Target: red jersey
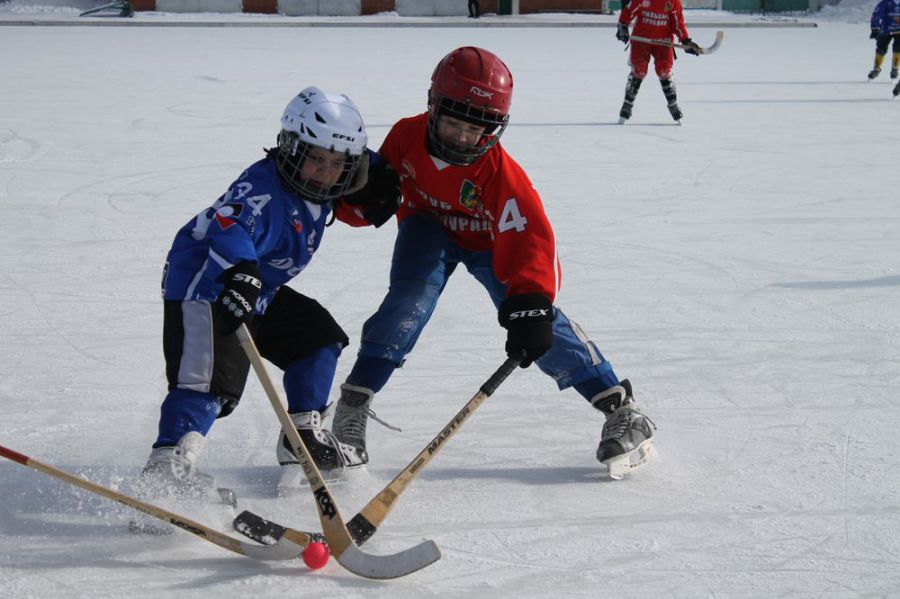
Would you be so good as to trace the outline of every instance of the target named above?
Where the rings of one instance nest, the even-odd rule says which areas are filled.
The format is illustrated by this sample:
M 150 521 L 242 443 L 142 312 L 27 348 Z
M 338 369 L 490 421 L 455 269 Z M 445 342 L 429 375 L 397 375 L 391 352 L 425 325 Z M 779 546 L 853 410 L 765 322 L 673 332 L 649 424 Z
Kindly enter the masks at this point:
M 635 20 L 632 36 L 670 40 L 674 34 L 681 41 L 690 37 L 685 25 L 681 0 L 631 0 L 621 12 L 619 18 L 619 23 L 628 25 Z
M 427 113 L 397 121 L 388 134 L 378 153 L 400 174 L 403 201 L 397 213 L 399 221 L 413 214 L 428 214 L 439 221 L 454 243 L 467 250 L 493 252 L 493 271 L 497 278 L 508 286 L 507 296 L 526 293 L 541 293 L 553 301 L 559 288 L 560 274 L 554 234 L 537 193 L 524 171 L 503 149 L 499 142 L 470 166 L 454 166 L 430 155 L 427 150 L 428 120 Z

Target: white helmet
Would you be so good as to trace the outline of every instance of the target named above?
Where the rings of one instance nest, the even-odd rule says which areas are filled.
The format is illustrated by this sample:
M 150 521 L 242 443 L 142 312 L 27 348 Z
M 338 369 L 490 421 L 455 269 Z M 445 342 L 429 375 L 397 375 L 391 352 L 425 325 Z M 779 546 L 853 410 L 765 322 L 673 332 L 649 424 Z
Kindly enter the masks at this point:
M 278 136 L 278 150 L 276 156 L 276 165 L 286 184 L 306 199 L 318 203 L 325 203 L 344 195 L 353 183 L 365 152 L 367 136 L 362 118 L 357 108 L 347 96 L 327 93 L 315 87 L 307 87 L 290 101 L 281 118 L 281 130 Z M 328 189 L 301 179 L 299 173 L 311 145 L 334 152 L 342 152 L 346 155 L 343 171 L 337 183 Z

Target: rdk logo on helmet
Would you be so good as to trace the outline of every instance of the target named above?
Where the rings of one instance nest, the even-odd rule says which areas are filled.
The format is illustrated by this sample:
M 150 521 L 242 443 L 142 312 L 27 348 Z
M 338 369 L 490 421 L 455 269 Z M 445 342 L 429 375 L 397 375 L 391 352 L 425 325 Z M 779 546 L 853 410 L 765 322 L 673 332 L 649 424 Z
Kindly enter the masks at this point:
M 470 93 L 480 97 L 491 99 L 494 93 L 480 88 L 476 86 L 472 86 L 469 92 Z

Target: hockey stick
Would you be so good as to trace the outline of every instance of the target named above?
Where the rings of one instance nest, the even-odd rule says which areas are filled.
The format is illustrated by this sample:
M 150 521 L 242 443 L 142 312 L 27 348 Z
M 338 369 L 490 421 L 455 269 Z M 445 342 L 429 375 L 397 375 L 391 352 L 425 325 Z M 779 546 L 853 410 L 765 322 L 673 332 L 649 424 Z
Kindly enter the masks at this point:
M 637 36 L 631 36 L 630 40 L 644 43 L 675 48 L 684 49 L 684 45 L 679 43 L 675 43 L 670 40 L 648 38 Z M 720 46 L 724 37 L 724 31 L 717 31 L 714 42 L 712 45 L 706 48 L 700 48 L 700 54 L 713 54 Z
M 313 539 L 311 535 L 297 531 L 279 538 L 275 544 L 261 546 L 247 543 L 229 536 L 182 516 L 160 507 L 105 487 L 51 466 L 0 445 L 0 456 L 116 502 L 158 519 L 162 520 L 218 546 L 235 553 L 260 560 L 268 561 L 293 559 L 301 556 L 306 545 Z
M 331 553 L 345 569 L 360 576 L 375 579 L 389 579 L 408 575 L 433 563 L 440 558 L 440 551 L 433 541 L 429 540 L 396 554 L 381 556 L 370 555 L 361 551 L 354 542 L 344 523 L 334 499 L 281 401 L 246 325 L 241 325 L 234 333 L 250 361 L 275 411 L 284 432 L 300 462 L 315 498 L 321 525 Z
M 352 518 L 347 527 L 357 544 L 361 545 L 373 535 L 395 506 L 400 496 L 437 454 L 443 446 L 461 427 L 481 404 L 485 402 L 499 386 L 516 368 L 521 361 L 516 358 L 509 358 L 498 368 L 456 415 L 441 431 L 399 474 L 356 515 Z M 267 537 L 277 539 L 287 531 L 292 530 L 246 511 L 235 517 L 234 525 L 237 530 L 248 537 L 258 541 Z

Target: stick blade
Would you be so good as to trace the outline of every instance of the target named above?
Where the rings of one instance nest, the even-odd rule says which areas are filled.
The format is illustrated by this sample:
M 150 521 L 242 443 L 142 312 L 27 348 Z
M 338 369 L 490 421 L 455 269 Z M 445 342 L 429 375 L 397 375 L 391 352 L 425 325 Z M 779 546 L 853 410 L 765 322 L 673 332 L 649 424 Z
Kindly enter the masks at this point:
M 356 575 L 370 579 L 383 580 L 398 578 L 408 575 L 422 569 L 439 560 L 441 556 L 439 548 L 433 541 L 428 540 L 396 554 L 380 556 L 364 553 L 354 544 L 349 545 L 336 559 L 346 569 Z
M 707 48 L 703 49 L 703 54 L 712 54 L 718 49 L 722 42 L 724 38 L 724 31 L 716 31 L 715 39 L 713 44 Z
M 286 536 L 284 536 L 275 543 L 270 545 L 255 545 L 248 543 L 240 542 L 241 551 L 245 556 L 264 561 L 279 561 L 296 559 L 301 557 L 305 547 L 298 544 L 293 541 Z
M 259 543 L 267 545 L 274 544 L 283 537 L 286 530 L 285 527 L 245 510 L 235 517 L 232 523 L 234 529 L 243 535 Z

